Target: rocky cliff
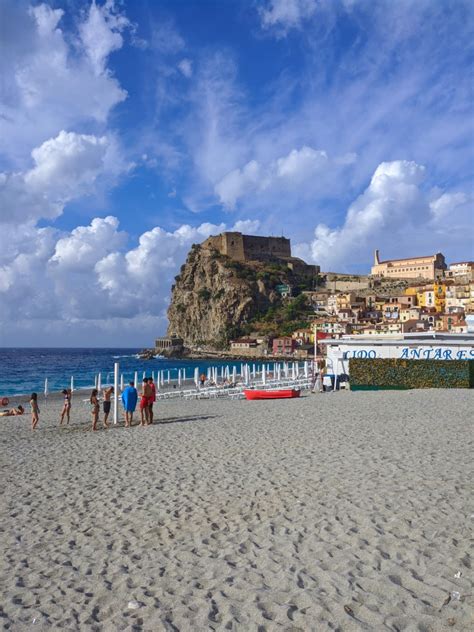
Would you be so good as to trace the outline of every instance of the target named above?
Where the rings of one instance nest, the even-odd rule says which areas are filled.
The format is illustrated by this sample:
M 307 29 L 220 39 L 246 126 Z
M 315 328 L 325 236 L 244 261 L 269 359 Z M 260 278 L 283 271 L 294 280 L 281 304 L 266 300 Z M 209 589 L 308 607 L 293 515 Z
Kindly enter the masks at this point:
M 194 244 L 172 288 L 171 302 L 168 311 L 169 324 L 168 335 L 174 334 L 184 339 L 185 347 L 208 346 L 216 349 L 226 347 L 230 339 L 240 336 L 245 330 L 245 326 L 253 319 L 281 301 L 280 295 L 274 289 L 277 284 L 291 282 L 291 273 L 283 264 L 239 263 L 213 250 Z

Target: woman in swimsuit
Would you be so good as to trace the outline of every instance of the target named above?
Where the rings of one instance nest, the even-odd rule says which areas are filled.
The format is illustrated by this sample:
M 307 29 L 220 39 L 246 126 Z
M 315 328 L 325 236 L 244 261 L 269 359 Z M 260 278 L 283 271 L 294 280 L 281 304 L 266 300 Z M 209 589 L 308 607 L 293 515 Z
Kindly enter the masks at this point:
M 7 409 L 0 412 L 0 417 L 15 416 L 23 415 L 24 413 L 24 409 L 22 405 L 19 405 L 17 408 Z
M 39 415 L 40 411 L 37 400 L 37 393 L 32 393 L 30 398 L 31 416 L 32 426 L 32 430 L 36 429 L 36 427 L 39 421 Z
M 92 431 L 97 431 L 97 424 L 99 413 L 100 408 L 98 398 L 98 389 L 93 389 L 91 393 L 90 400 L 91 407 L 92 425 Z
M 70 389 L 65 389 L 61 391 L 64 396 L 64 402 L 60 420 L 60 425 L 62 425 L 64 420 L 65 415 L 67 418 L 67 425 L 70 421 L 71 399 L 71 393 Z

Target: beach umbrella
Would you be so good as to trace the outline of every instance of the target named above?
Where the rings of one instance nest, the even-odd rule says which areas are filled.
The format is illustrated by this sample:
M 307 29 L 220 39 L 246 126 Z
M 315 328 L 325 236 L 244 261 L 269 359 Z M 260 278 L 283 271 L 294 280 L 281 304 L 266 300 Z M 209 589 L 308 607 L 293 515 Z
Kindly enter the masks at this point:
M 143 380 L 146 376 L 146 371 L 143 371 L 142 378 Z
M 304 363 L 304 376 L 307 380 L 308 376 L 308 363 L 306 360 Z
M 195 367 L 194 374 L 194 382 L 196 386 L 197 387 L 198 387 L 199 381 L 199 368 L 197 367 Z
M 168 370 L 167 375 L 167 383 L 170 384 L 170 370 Z
M 71 376 L 70 389 L 72 393 L 74 390 L 74 378 L 75 377 Z
M 49 392 L 48 389 L 48 378 L 45 378 L 44 389 L 44 397 L 47 398 Z
M 262 384 L 265 385 L 266 385 L 266 368 L 264 363 L 262 366 Z
M 152 371 L 152 379 L 154 383 L 155 381 L 155 373 L 156 372 Z
M 161 373 L 161 383 L 163 387 L 165 383 L 164 373 L 164 370 L 162 370 Z
M 94 379 L 94 388 L 97 389 L 97 382 L 98 378 L 97 374 L 95 374 Z
M 138 373 L 139 372 L 135 371 L 134 378 L 134 383 L 136 389 L 138 386 Z
M 123 391 L 124 389 L 124 379 L 123 372 L 120 377 L 120 390 Z
M 178 369 L 178 386 L 181 386 L 181 369 Z
M 232 373 L 232 381 L 235 385 L 236 382 L 237 376 L 237 367 L 235 366 L 233 366 Z
M 101 373 L 98 374 L 97 383 L 97 388 L 100 392 L 101 388 Z

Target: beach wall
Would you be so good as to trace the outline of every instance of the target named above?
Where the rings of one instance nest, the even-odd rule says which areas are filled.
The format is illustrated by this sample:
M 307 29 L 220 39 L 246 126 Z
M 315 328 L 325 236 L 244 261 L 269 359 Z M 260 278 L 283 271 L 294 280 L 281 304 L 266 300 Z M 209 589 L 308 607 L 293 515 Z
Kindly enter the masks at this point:
M 474 360 L 409 360 L 388 358 L 376 359 L 369 359 L 351 358 L 349 362 L 351 390 L 413 389 L 426 388 L 474 388 Z

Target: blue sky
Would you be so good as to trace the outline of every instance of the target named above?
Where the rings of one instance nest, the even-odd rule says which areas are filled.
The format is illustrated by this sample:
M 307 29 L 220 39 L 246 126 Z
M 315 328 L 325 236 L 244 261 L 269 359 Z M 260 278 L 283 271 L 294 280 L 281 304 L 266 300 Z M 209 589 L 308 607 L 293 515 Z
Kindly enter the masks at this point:
M 45 3 L 4 0 L 0 2 L 2 30 L 0 151 L 0 344 L 145 345 L 165 330 L 170 285 L 191 244 L 227 227 L 260 234 L 284 234 L 292 239 L 294 253 L 328 270 L 368 272 L 375 247 L 386 257 L 443 252 L 450 261 L 473 258 L 473 72 L 474 8 L 469 1 L 260 0 L 248 1 L 60 1 Z

